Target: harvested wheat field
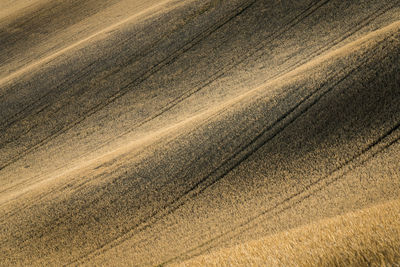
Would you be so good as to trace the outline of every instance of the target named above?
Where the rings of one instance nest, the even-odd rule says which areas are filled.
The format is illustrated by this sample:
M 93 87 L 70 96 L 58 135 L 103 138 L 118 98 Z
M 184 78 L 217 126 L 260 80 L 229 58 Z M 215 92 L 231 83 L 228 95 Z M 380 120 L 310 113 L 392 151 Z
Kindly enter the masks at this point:
M 400 266 L 400 0 L 395 0 L 99 0 L 0 0 L 0 266 Z

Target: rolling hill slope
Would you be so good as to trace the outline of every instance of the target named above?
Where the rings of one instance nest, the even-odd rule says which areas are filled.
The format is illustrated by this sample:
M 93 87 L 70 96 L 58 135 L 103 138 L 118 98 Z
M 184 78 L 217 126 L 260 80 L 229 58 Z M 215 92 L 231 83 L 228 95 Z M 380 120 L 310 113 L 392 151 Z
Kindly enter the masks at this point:
M 192 0 L 178 1 L 80 1 L 17 0 L 0 2 L 0 24 L 0 240 L 1 265 L 31 265 L 148 266 L 166 264 L 194 264 L 206 254 L 204 263 L 224 264 L 224 256 L 254 242 L 277 242 L 287 235 L 295 240 L 315 226 L 317 238 L 323 236 L 332 220 L 335 239 L 342 240 L 351 227 L 346 224 L 366 225 L 370 232 L 350 236 L 361 248 L 346 260 L 354 263 L 366 251 L 381 253 L 370 241 L 380 236 L 380 247 L 390 246 L 394 252 L 399 244 L 388 237 L 398 229 L 396 214 L 400 190 L 400 1 L 383 0 L 343 1 L 337 0 L 265 1 L 258 0 L 208 1 Z M 285 259 L 305 259 L 298 264 L 310 264 L 302 253 L 310 247 L 302 246 L 287 257 L 281 248 L 298 241 L 282 241 L 274 252 L 260 248 L 257 255 L 273 253 Z M 365 257 L 363 264 L 395 263 L 400 256 L 391 254 L 387 257 Z M 375 214 L 385 230 L 376 234 L 372 219 L 365 214 Z M 321 254 L 321 263 L 332 264 L 333 253 Z M 382 218 L 376 214 L 382 206 Z M 328 239 L 325 251 L 331 251 Z

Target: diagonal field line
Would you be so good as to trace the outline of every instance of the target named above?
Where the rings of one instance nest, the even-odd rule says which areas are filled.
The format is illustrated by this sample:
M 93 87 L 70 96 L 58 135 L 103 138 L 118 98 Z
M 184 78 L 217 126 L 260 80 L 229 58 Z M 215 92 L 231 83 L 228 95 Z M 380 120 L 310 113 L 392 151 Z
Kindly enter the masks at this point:
M 118 27 L 152 11 L 174 0 L 165 0 L 157 4 L 139 12 L 119 22 L 107 27 L 106 28 L 91 35 L 81 40 L 50 55 L 46 57 L 36 61 L 20 69 L 5 77 L 0 80 L 0 86 L 5 84 L 25 73 L 26 73 L 33 68 L 43 64 L 47 63 L 69 51 L 89 41 L 102 34 L 109 32 Z
M 244 5 L 235 13 L 227 18 L 223 18 L 220 22 L 215 25 L 213 25 L 197 35 L 187 43 L 165 58 L 151 67 L 144 73 L 142 77 L 139 77 L 119 90 L 104 102 L 102 102 L 87 110 L 86 114 L 72 123 L 67 125 L 51 135 L 41 140 L 33 146 L 25 150 L 0 166 L 0 170 L 1 170 L 11 165 L 29 153 L 41 147 L 51 140 L 66 132 L 83 121 L 88 117 L 94 114 L 99 110 L 107 106 L 127 93 L 130 85 L 138 85 L 144 81 L 164 67 L 171 63 L 184 53 L 200 42 L 214 32 L 241 14 L 259 0 L 252 0 Z M 135 125 L 142 125 L 150 120 L 146 120 L 143 122 L 139 122 Z M 152 119 L 159 116 L 161 114 L 157 114 L 150 119 Z
M 179 200 L 185 197 L 192 192 L 197 188 L 201 186 L 203 182 L 209 179 L 204 179 L 193 187 L 188 191 L 179 197 L 174 202 L 166 205 L 165 209 L 171 209 L 163 214 L 158 214 L 161 212 L 156 212 L 148 217 L 146 221 L 137 224 L 137 227 L 132 229 L 118 237 L 113 241 L 100 247 L 93 252 L 86 256 L 83 256 L 75 261 L 74 261 L 69 264 L 74 264 L 83 260 L 83 261 L 91 258 L 101 251 L 103 252 L 108 250 L 116 246 L 131 236 L 135 230 L 140 232 L 149 227 L 151 225 L 145 224 L 150 220 L 158 215 L 162 217 L 161 218 L 166 216 L 174 210 L 178 209 L 182 204 Z M 318 96 L 316 96 L 317 99 L 312 100 L 311 106 L 315 104 L 323 96 L 330 91 L 329 88 Z M 362 62 L 357 66 L 353 67 L 353 69 L 346 76 L 350 75 L 352 73 L 362 66 L 366 62 Z M 205 188 L 200 188 L 200 192 L 195 192 L 194 195 L 201 193 Z M 297 115 L 294 119 L 292 118 L 289 123 L 293 122 L 293 121 L 299 117 Z M 225 172 L 221 175 L 217 177 L 221 177 L 225 176 L 227 172 Z M 341 82 L 346 78 L 343 78 L 335 83 L 339 83 Z M 284 128 L 288 125 L 284 125 L 277 130 L 281 130 L 283 126 Z M 304 107 L 307 111 L 310 107 L 310 106 Z M 174 206 L 175 202 L 178 204 Z M 215 180 L 210 183 L 216 182 Z M 273 134 L 274 137 L 277 134 Z M 232 169 L 228 169 L 228 173 L 229 171 Z M 304 112 L 299 115 L 301 116 Z M 316 91 L 312 93 L 317 93 Z M 383 41 L 378 42 L 382 43 Z M 112 245 L 109 244 L 112 243 Z
M 100 103 L 88 110 L 86 115 L 49 136 L 48 136 L 40 141 L 35 145 L 27 149 L 0 166 L 0 170 L 4 169 L 17 161 L 24 156 L 39 148 L 48 142 L 77 125 L 90 116 L 111 103 L 125 94 L 129 91 L 128 87 L 131 85 L 138 85 L 158 71 L 175 60 L 181 55 L 196 45 L 205 38 L 225 25 L 243 13 L 257 2 L 259 0 L 250 0 L 240 7 L 237 12 L 228 18 L 224 18 L 218 23 L 214 25 L 202 32 L 182 47 L 166 58 L 152 67 L 143 74 L 143 76 L 136 79 L 118 91 L 105 102 Z M 245 59 L 254 55 L 259 50 L 260 50 L 265 42 L 261 42 L 256 48 L 256 50 L 253 50 L 240 59 L 238 63 L 223 69 L 214 74 L 209 81 L 207 81 L 201 86 L 184 93 L 173 100 L 160 110 L 148 118 L 135 124 L 133 127 L 139 127 L 152 120 L 160 116 L 194 94 L 224 75 L 227 70 L 230 70 L 239 64 L 243 63 Z M 280 36 L 302 20 L 307 17 L 315 11 L 328 3 L 331 0 L 318 0 L 314 2 L 289 22 L 285 28 L 281 31 L 273 32 L 268 38 Z M 127 132 L 123 132 L 119 137 L 123 136 Z

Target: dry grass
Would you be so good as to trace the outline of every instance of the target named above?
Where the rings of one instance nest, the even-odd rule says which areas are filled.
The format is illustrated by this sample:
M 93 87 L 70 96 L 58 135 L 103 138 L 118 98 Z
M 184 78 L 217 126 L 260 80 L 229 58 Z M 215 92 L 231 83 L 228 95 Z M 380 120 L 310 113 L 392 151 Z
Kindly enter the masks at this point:
M 206 255 L 197 257 L 182 263 L 178 266 L 400 266 L 400 200 L 396 200 L 341 216 L 314 223 L 285 232 L 279 233 L 256 241 L 252 241 Z
M 0 46 L 0 265 L 37 266 L 151 266 L 165 263 L 230 264 L 290 264 L 310 265 L 372 262 L 395 261 L 394 249 L 398 246 L 398 201 L 390 202 L 400 196 L 400 45 L 400 7 L 392 0 L 343 1 L 339 0 L 68 0 L 0 0 Z M 194 258 L 205 253 L 217 253 L 201 258 Z M 362 210 L 381 203 L 388 203 L 383 206 Z

